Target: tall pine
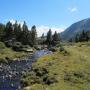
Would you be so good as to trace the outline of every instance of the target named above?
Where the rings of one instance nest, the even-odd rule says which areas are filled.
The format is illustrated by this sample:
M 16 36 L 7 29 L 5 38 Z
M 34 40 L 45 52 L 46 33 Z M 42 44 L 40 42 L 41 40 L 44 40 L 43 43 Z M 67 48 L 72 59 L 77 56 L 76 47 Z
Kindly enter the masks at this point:
M 32 26 L 31 31 L 31 42 L 32 40 L 31 45 L 33 46 L 37 44 L 37 37 L 36 26 L 34 26 L 36 25 Z
M 60 41 L 60 37 L 56 31 L 55 32 L 53 36 L 53 45 L 55 45 L 59 43 Z
M 52 32 L 50 28 L 47 34 L 47 37 L 46 42 L 48 46 L 51 46 L 52 44 Z

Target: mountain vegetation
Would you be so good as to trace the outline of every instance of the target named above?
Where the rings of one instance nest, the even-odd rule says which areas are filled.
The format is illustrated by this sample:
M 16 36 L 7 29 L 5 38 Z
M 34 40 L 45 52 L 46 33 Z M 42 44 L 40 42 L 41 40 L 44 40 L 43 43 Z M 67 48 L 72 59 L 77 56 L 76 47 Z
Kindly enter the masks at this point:
M 37 35 L 36 30 L 36 26 L 32 26 L 31 30 L 29 30 L 27 24 L 26 26 L 26 22 L 25 21 L 22 27 L 21 26 L 21 25 L 17 23 L 17 22 L 16 20 L 15 24 L 13 24 L 9 21 L 6 25 L 0 24 L 0 40 L 5 43 L 11 42 L 13 44 L 15 41 L 20 42 L 24 45 L 28 45 L 32 46 L 36 44 L 35 42 L 36 42 Z
M 85 32 L 90 31 L 90 18 L 89 18 L 82 20 L 73 24 L 69 27 L 63 32 L 60 34 L 60 35 L 62 39 L 62 40 L 66 40 L 66 41 L 70 40 L 70 39 L 75 37 L 77 33 L 81 33 L 84 29 Z
M 75 42 L 80 42 L 89 41 L 90 39 L 90 31 L 85 31 L 84 29 L 81 33 L 77 33 L 75 37 Z
M 22 90 L 90 90 L 90 69 L 89 71 L 90 65 L 90 42 L 78 42 L 80 43 L 66 44 L 67 43 L 61 44 L 64 46 L 60 46 L 57 50 L 57 51 L 49 55 L 46 55 L 40 58 L 34 63 L 33 62 L 32 68 L 30 72 L 28 72 L 22 76 L 22 80 L 21 82 L 23 85 L 24 86 Z
M 4 42 L 7 46 L 10 46 L 10 44 L 15 44 L 15 42 L 19 42 L 24 45 L 28 45 L 32 47 L 35 47 L 33 46 L 38 45 L 38 40 L 36 26 L 34 26 L 36 25 L 32 26 L 31 30 L 29 30 L 27 25 L 25 21 L 24 20 L 24 24 L 21 26 L 16 20 L 15 24 L 13 24 L 9 21 L 6 25 L 2 24 L 0 24 L 0 41 Z M 56 45 L 57 42 L 60 41 L 59 37 L 56 31 L 55 30 L 55 34 L 53 36 L 52 33 L 51 28 L 47 34 L 47 36 L 44 36 L 44 33 L 43 36 L 41 36 L 41 41 L 43 41 L 42 39 L 44 39 L 44 41 L 43 43 L 49 45 L 47 46 L 52 45 Z
M 48 31 L 47 36 L 44 36 L 44 34 L 40 37 L 37 36 L 37 32 L 36 27 L 35 25 L 32 26 L 30 30 L 29 29 L 25 21 L 24 22 L 22 26 L 19 24 L 18 24 L 17 20 L 13 25 L 10 21 L 5 24 L 0 24 L 0 49 L 2 49 L 2 51 L 0 51 L 1 57 L 1 61 L 7 61 L 6 59 L 7 57 L 10 58 L 9 61 L 10 59 L 19 58 L 19 56 L 22 56 L 23 58 L 23 55 L 26 55 L 27 50 L 33 48 L 33 49 L 37 49 L 38 45 L 47 45 L 48 47 L 52 46 L 56 46 L 56 43 L 57 45 L 60 41 L 59 36 L 56 31 L 54 35 L 52 35 L 52 33 L 51 29 Z M 7 55 L 9 54 L 11 53 L 11 56 Z M 5 52 L 6 49 L 6 52 L 8 52 L 8 54 L 6 53 Z
M 10 60 L 16 60 L 17 58 L 21 58 L 26 56 L 29 53 L 25 52 L 30 49 L 36 50 L 40 50 L 43 49 L 45 53 L 46 52 L 50 50 L 51 52 L 51 54 L 45 55 L 37 59 L 37 61 L 32 64 L 32 66 L 29 71 L 22 74 L 21 80 L 20 82 L 22 86 L 21 90 L 90 90 L 90 69 L 89 71 L 90 65 L 90 31 L 89 27 L 90 27 L 89 23 L 90 19 L 86 19 L 74 24 L 65 31 L 60 35 L 55 31 L 54 35 L 53 33 L 52 35 L 52 30 L 50 28 L 46 35 L 44 35 L 44 32 L 41 37 L 38 37 L 37 33 L 37 29 L 35 25 L 32 26 L 31 29 L 29 29 L 25 21 L 24 21 L 23 25 L 18 24 L 17 20 L 13 25 L 10 21 L 5 24 L 0 24 L 0 62 L 3 63 L 8 63 L 12 61 Z M 37 47 L 39 46 L 44 47 L 39 49 L 38 49 Z M 70 42 L 63 42 L 63 40 L 67 40 Z

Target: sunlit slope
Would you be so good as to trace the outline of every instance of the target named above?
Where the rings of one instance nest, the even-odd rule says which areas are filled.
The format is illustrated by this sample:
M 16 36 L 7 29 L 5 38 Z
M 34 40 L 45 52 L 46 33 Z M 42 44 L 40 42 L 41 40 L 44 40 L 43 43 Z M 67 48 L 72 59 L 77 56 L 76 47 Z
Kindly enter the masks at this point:
M 41 83 L 36 83 L 30 86 L 25 88 L 25 90 L 90 90 L 90 43 L 80 43 L 72 45 L 64 46 L 68 53 L 67 55 L 66 53 L 66 55 L 61 52 L 59 52 L 59 50 L 53 54 L 46 56 L 44 56 L 37 60 L 37 62 L 33 64 L 33 68 L 46 68 L 48 72 L 49 76 L 54 76 L 57 80 L 58 81 L 54 83 L 49 85 Z M 29 77 L 28 75 L 27 78 Z M 29 83 L 29 80 L 28 81 Z

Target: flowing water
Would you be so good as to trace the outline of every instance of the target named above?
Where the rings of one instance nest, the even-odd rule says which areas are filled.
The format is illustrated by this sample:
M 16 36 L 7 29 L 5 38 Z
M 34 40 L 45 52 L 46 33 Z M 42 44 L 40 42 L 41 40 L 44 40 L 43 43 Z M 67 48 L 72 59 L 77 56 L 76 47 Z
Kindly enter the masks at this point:
M 33 54 L 31 57 L 30 55 L 23 60 L 16 60 L 8 64 L 2 63 L 0 63 L 0 90 L 19 90 L 20 87 L 21 89 L 20 78 L 21 80 L 21 75 L 22 75 L 27 72 L 31 70 L 32 63 L 38 59 L 36 58 L 38 58 L 44 55 L 52 53 L 48 50 L 41 50 L 37 51 L 34 53 Z

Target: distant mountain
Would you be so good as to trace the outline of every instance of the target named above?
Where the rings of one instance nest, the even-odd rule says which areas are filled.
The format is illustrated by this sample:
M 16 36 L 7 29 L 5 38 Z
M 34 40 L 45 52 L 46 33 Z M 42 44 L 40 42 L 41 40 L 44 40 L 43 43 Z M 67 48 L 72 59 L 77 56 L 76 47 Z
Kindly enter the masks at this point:
M 75 34 L 84 30 L 86 31 L 90 30 L 90 18 L 86 18 L 88 19 L 85 19 L 81 21 L 77 22 L 73 24 L 63 32 L 61 33 L 60 33 L 62 40 L 68 40 L 73 37 L 75 36 Z

